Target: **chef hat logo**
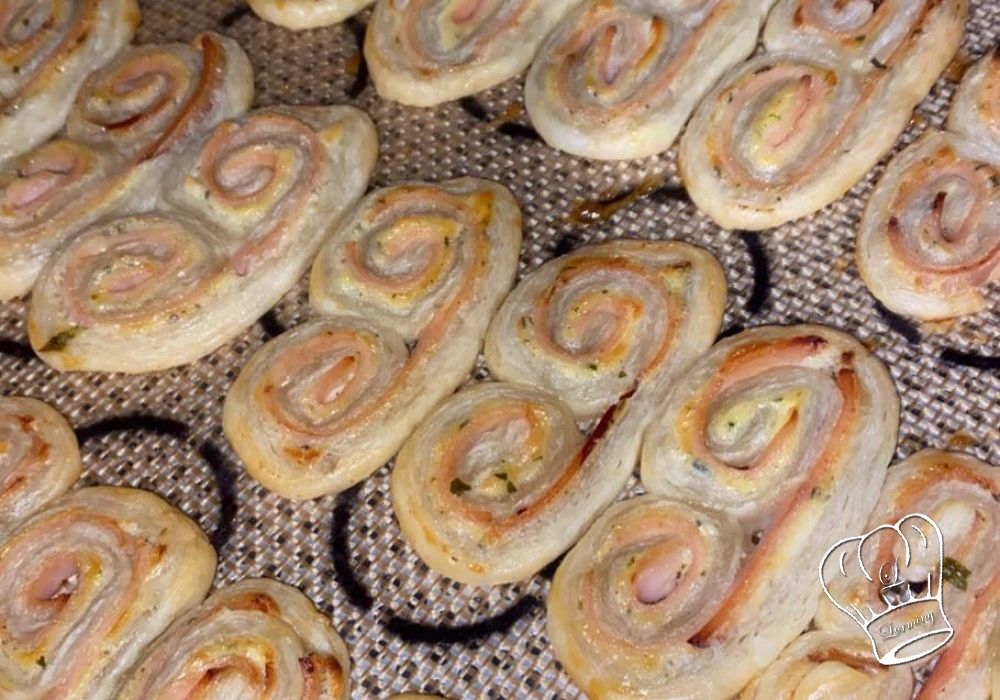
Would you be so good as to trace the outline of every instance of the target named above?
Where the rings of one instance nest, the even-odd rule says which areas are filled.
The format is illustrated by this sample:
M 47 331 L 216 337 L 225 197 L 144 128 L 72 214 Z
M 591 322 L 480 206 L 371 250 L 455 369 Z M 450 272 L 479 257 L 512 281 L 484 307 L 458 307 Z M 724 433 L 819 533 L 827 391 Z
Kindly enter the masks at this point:
M 952 638 L 954 631 L 944 612 L 942 601 L 942 582 L 944 549 L 940 529 L 929 517 L 912 513 L 892 525 L 883 525 L 862 536 L 844 539 L 831 548 L 820 563 L 819 573 L 824 592 L 836 606 L 859 624 L 871 641 L 877 660 L 884 665 L 902 664 L 925 657 L 939 649 Z M 856 592 L 839 602 L 830 588 L 837 592 L 844 590 Z

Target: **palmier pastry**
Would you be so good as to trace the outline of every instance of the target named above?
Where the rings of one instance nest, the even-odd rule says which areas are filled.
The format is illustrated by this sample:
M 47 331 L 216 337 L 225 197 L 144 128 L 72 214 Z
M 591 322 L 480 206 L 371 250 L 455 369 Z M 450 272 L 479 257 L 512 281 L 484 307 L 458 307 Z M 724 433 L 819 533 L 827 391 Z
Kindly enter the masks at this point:
M 487 181 L 467 178 L 435 184 L 406 183 L 370 193 L 323 246 L 311 273 L 311 303 L 327 317 L 311 321 L 267 343 L 242 370 L 226 399 L 224 417 L 225 433 L 252 476 L 274 492 L 293 498 L 311 498 L 350 487 L 387 462 L 418 423 L 470 374 L 490 319 L 509 289 L 516 271 L 521 238 L 520 205 L 505 188 Z
M 698 207 L 725 228 L 761 230 L 810 214 L 842 196 L 874 166 L 907 125 L 914 107 L 924 98 L 959 46 L 967 14 L 967 0 L 900 0 L 837 2 L 826 0 L 780 0 L 768 17 L 763 39 L 765 52 L 733 70 L 719 82 L 699 106 L 680 142 L 679 167 L 684 185 Z
M 204 603 L 177 620 L 145 652 L 117 695 L 117 700 L 157 700 L 169 698 L 280 698 L 284 700 L 347 700 L 350 696 L 350 661 L 347 648 L 327 617 L 319 612 L 299 590 L 270 579 L 247 579 L 214 592 Z
M 159 635 L 177 616 L 201 602 L 213 579 L 216 561 L 215 552 L 198 526 L 159 497 L 141 490 L 115 487 L 90 487 L 67 494 L 20 525 L 0 545 L 0 586 L 5 593 L 0 600 L 0 693 L 5 697 L 40 697 L 95 700 L 111 698 L 119 680 L 137 658 L 143 646 Z
M 82 470 L 76 437 L 71 427 L 57 411 L 41 401 L 23 397 L 0 397 L 0 534 L 66 491 L 78 478 Z
M 428 565 L 453 579 L 476 584 L 511 582 L 534 574 L 568 548 L 619 492 L 635 466 L 642 433 L 667 387 L 716 337 L 725 305 L 725 280 L 720 266 L 710 254 L 691 245 L 669 242 L 617 241 L 583 248 L 546 264 L 523 280 L 505 302 L 489 330 L 486 355 L 492 374 L 517 383 L 490 383 L 461 391 L 433 412 L 401 449 L 392 474 L 393 507 L 405 536 Z M 601 416 L 584 435 L 575 421 Z
M 528 67 L 545 36 L 579 0 L 384 0 L 376 5 L 367 30 L 364 53 L 376 89 L 383 98 L 414 106 L 430 106 L 479 92 L 513 77 Z
M 892 160 L 869 201 L 857 237 L 857 263 L 864 283 L 889 310 L 920 320 L 940 320 L 985 310 L 984 286 L 992 280 L 1000 279 L 1000 55 L 994 50 L 969 70 L 954 99 L 947 131 L 930 130 Z
M 328 228 L 362 195 L 373 167 L 377 148 L 374 128 L 366 114 L 352 107 L 263 108 L 235 121 L 224 122 L 184 158 L 165 185 L 158 211 L 101 222 L 77 236 L 47 264 L 32 293 L 28 316 L 29 338 L 41 358 L 58 369 L 139 372 L 158 370 L 195 361 L 237 335 L 282 297 L 306 271 Z
M 489 328 L 484 355 L 492 375 L 501 379 L 528 384 L 554 393 L 582 418 L 596 418 L 633 387 L 655 378 L 662 387 L 710 346 L 716 337 L 726 302 L 726 284 L 722 268 L 709 252 L 688 244 L 669 241 L 617 240 L 584 247 L 550 261 L 524 278 L 506 300 Z
M 701 0 L 676 4 L 637 0 L 599 0 L 580 5 L 547 37 L 531 67 L 525 85 L 525 105 L 533 125 L 548 144 L 573 154 L 600 159 L 630 159 L 667 151 L 705 92 L 732 66 L 746 59 L 755 50 L 757 33 L 773 0 Z
M 802 575 L 802 567 L 819 561 L 833 540 L 857 533 L 870 515 L 896 444 L 900 404 L 887 368 L 854 338 L 824 326 L 757 327 L 721 341 L 674 384 L 644 439 L 640 476 L 647 490 L 725 513 L 739 522 L 745 555 L 737 579 L 727 587 L 722 604 L 711 607 L 711 617 L 683 637 L 668 658 L 632 684 L 649 694 L 671 695 L 697 686 L 705 696 L 728 696 L 737 692 L 793 639 L 804 631 L 816 608 L 821 589 L 814 575 Z
M 79 85 L 86 75 L 107 61 L 131 41 L 140 20 L 140 11 L 136 0 L 68 0 L 64 2 L 39 2 L 35 0 L 8 0 L 0 6 L 0 164 L 40 144 L 62 128 Z
M 198 36 L 191 44 L 140 45 L 123 52 L 84 81 L 67 121 L 65 137 L 57 138 L 12 160 L 0 172 L 0 299 L 27 294 L 48 257 L 57 247 L 95 221 L 124 213 L 142 211 L 151 207 L 162 180 L 175 164 L 176 158 L 222 120 L 242 114 L 249 106 L 253 92 L 253 75 L 248 57 L 234 41 L 209 33 Z

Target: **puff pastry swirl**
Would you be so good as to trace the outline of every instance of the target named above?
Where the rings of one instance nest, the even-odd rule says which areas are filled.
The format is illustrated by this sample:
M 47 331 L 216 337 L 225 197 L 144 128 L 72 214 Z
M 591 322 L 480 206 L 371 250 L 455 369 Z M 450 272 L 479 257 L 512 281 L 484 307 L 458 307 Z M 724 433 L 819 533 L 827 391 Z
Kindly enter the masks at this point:
M 989 697 L 1000 675 L 997 659 L 1000 654 L 1000 642 L 996 631 L 1000 622 L 1000 567 L 995 556 L 1000 543 L 1000 476 L 996 468 L 967 454 L 924 449 L 890 468 L 880 499 L 869 521 L 870 528 L 894 522 L 909 514 L 920 513 L 934 521 L 940 529 L 944 552 L 944 582 L 932 581 L 932 587 L 940 587 L 944 610 L 955 632 L 954 637 L 934 656 L 940 660 L 920 691 L 917 698 Z M 869 604 L 876 610 L 884 609 L 879 584 L 857 585 L 840 576 L 828 576 L 827 582 L 831 595 L 843 603 L 851 603 L 864 611 Z M 829 629 L 856 628 L 852 620 L 824 597 L 817 614 L 816 625 Z M 890 561 L 900 553 L 890 542 L 877 542 L 877 547 L 863 552 L 872 557 L 876 570 L 879 561 Z M 915 560 L 907 570 L 908 576 L 918 581 L 927 567 Z
M 578 0 L 384 0 L 376 5 L 367 30 L 364 53 L 376 89 L 382 97 L 409 105 L 426 107 L 476 93 L 513 77 L 529 66 L 545 36 Z
M 76 237 L 47 264 L 33 291 L 28 314 L 29 338 L 42 359 L 58 369 L 137 372 L 152 371 L 192 362 L 234 337 L 271 306 L 302 276 L 322 242 L 323 233 L 362 195 L 373 167 L 377 148 L 374 127 L 364 113 L 352 107 L 265 108 L 217 127 L 198 147 L 185 156 L 165 186 L 158 211 L 100 223 Z
M 319 612 L 299 590 L 270 579 L 247 579 L 218 590 L 199 606 L 174 622 L 145 652 L 117 695 L 117 700 L 151 700 L 204 697 L 279 698 L 286 700 L 347 700 L 350 696 L 350 661 L 347 648 L 327 617 Z
M 525 84 L 525 105 L 532 123 L 548 144 L 572 154 L 601 159 L 631 159 L 667 151 L 701 98 L 728 69 L 749 57 L 756 45 L 756 36 L 774 0 L 697 0 L 693 2 L 668 3 L 633 0 L 600 0 L 581 4 L 563 20 L 545 41 L 532 65 Z
M 739 524 L 725 514 L 646 494 L 611 506 L 573 547 L 557 569 L 547 601 L 547 632 L 557 657 L 578 686 L 592 699 L 648 697 L 723 697 L 722 693 L 712 693 L 715 671 L 708 671 L 704 680 L 688 678 L 686 684 L 673 683 L 684 667 L 710 652 L 690 647 L 687 640 L 706 624 L 725 599 L 728 588 L 736 581 L 743 553 Z
M 22 520 L 68 490 L 81 474 L 82 468 L 76 437 L 71 427 L 57 411 L 41 401 L 25 397 L 0 397 L 0 536 Z
M 484 351 L 488 367 L 496 378 L 535 386 L 557 395 L 581 418 L 596 418 L 638 383 L 644 385 L 654 378 L 663 388 L 675 374 L 703 353 L 716 338 L 726 301 L 726 283 L 722 268 L 709 252 L 682 242 L 618 240 L 584 247 L 549 262 L 524 278 L 507 298 L 490 326 Z
M 727 513 L 741 525 L 741 545 L 747 552 L 736 581 L 727 590 L 724 604 L 714 607 L 711 619 L 685 639 L 673 671 L 648 675 L 641 691 L 657 695 L 697 691 L 698 696 L 729 696 L 738 691 L 808 625 L 822 591 L 813 577 L 801 575 L 802 562 L 819 562 L 831 540 L 856 534 L 872 510 L 896 444 L 900 404 L 887 368 L 854 338 L 824 326 L 800 326 L 754 328 L 719 342 L 674 385 L 662 404 L 662 412 L 644 437 L 640 475 L 647 490 Z M 728 660 L 724 668 L 714 662 L 720 657 Z
M 888 309 L 921 320 L 938 320 L 979 312 L 988 306 L 982 288 L 992 280 L 1000 279 L 1000 55 L 994 50 L 970 69 L 956 93 L 946 131 L 931 130 L 893 159 L 872 195 L 859 228 L 856 249 L 858 267 L 866 286 Z
M 476 584 L 511 582 L 532 575 L 567 549 L 619 492 L 635 465 L 643 430 L 656 411 L 657 402 L 678 373 L 710 346 L 719 328 L 725 304 L 725 280 L 720 266 L 710 254 L 691 245 L 669 242 L 617 241 L 583 248 L 548 263 L 523 279 L 501 308 L 487 335 L 486 360 L 493 374 L 514 383 L 488 383 L 459 392 L 431 414 L 399 452 L 392 474 L 393 507 L 405 536 L 428 565 L 453 579 Z M 585 435 L 575 423 L 600 415 Z
M 882 666 L 873 656 L 870 642 L 863 636 L 856 633 L 829 631 L 812 631 L 804 634 L 789 645 L 773 663 L 741 692 L 739 700 L 770 700 L 774 698 L 842 698 L 846 700 L 867 700 L 874 697 L 883 700 L 908 700 L 913 696 L 914 680 L 911 670 L 906 665 Z
M 136 659 L 142 646 L 155 638 L 178 615 L 202 601 L 210 585 L 216 565 L 215 552 L 198 526 L 157 496 L 141 490 L 112 487 L 90 487 L 68 494 L 22 523 L 0 545 L 0 585 L 5 592 L 0 602 L 0 693 L 7 697 L 85 698 L 91 700 L 111 698 L 120 678 Z
M 220 121 L 243 113 L 249 106 L 253 92 L 253 78 L 249 60 L 237 43 L 210 32 L 196 37 L 191 44 L 142 45 L 125 51 L 84 81 L 67 121 L 66 134 L 16 158 L 0 171 L 0 299 L 27 294 L 50 253 L 78 232 L 102 218 L 148 209 L 153 203 L 162 178 L 175 163 L 175 158 Z
M 303 325 L 266 344 L 244 367 L 226 398 L 223 420 L 227 436 L 253 477 L 278 494 L 293 498 L 310 498 L 348 488 L 387 462 L 423 417 L 467 377 L 476 360 L 489 321 L 514 279 L 521 239 L 520 205 L 504 187 L 484 180 L 467 178 L 435 184 L 407 183 L 371 192 L 318 253 L 311 275 L 310 299 L 315 308 L 328 316 Z
M 682 179 L 695 204 L 723 227 L 762 230 L 810 214 L 840 197 L 867 173 L 903 130 L 915 105 L 926 95 L 959 46 L 967 15 L 967 0 L 857 0 L 849 3 L 826 0 L 780 0 L 769 16 L 763 36 L 765 52 L 733 70 L 716 85 L 696 111 L 680 143 L 679 166 Z
M 100 66 L 131 41 L 140 20 L 140 11 L 136 0 L 70 0 L 63 2 L 38 2 L 34 0 L 9 0 L 0 7 L 0 142 L 0 163 L 37 146 L 62 128 L 80 83 L 87 74 Z

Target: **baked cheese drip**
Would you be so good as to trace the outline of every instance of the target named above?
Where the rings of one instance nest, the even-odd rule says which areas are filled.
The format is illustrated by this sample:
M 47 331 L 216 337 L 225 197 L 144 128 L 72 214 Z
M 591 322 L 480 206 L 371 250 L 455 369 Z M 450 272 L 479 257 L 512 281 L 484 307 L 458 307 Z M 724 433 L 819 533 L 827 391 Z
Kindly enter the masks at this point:
M 637 384 L 647 393 L 665 390 L 676 373 L 708 350 L 718 333 L 726 301 L 726 283 L 722 268 L 709 252 L 686 243 L 619 240 L 581 248 L 547 263 L 521 281 L 501 307 L 487 334 L 485 355 L 492 376 L 541 388 L 563 399 L 579 417 L 587 419 L 599 416 Z
M 37 146 L 62 128 L 80 83 L 86 75 L 106 62 L 130 42 L 140 21 L 140 11 L 136 0 L 69 0 L 42 2 L 35 0 L 9 0 L 0 6 L 0 163 Z
M 198 607 L 177 620 L 145 651 L 137 665 L 128 675 L 116 700 L 152 700 L 214 698 L 305 700 L 347 700 L 350 696 L 350 661 L 347 648 L 327 617 L 319 612 L 299 590 L 270 579 L 246 579 L 216 591 Z
M 906 516 L 917 512 L 930 518 L 940 528 L 944 557 L 940 572 L 936 561 L 914 559 L 907 567 L 903 541 L 889 534 L 861 552 L 870 571 L 879 571 L 879 562 L 898 562 L 912 597 L 941 592 L 943 609 L 955 634 L 935 656 L 915 662 L 922 666 L 939 659 L 917 697 L 922 699 L 956 697 L 990 697 L 1000 678 L 1000 639 L 997 634 L 1000 617 L 1000 563 L 995 555 L 1000 544 L 1000 474 L 996 468 L 965 453 L 923 450 L 889 469 L 880 500 L 867 524 L 871 528 L 894 523 Z M 852 604 L 869 616 L 869 604 L 876 613 L 887 608 L 882 596 L 882 582 L 851 581 L 842 576 L 826 576 L 830 594 L 843 604 Z M 818 610 L 816 622 L 821 628 L 858 630 L 856 624 L 824 597 Z M 931 577 L 930 589 L 926 582 L 928 573 Z M 930 608 L 920 608 L 919 613 L 926 613 Z M 837 542 L 832 536 L 827 545 Z
M 561 18 L 582 0 L 383 0 L 377 3 L 367 29 L 364 54 L 377 91 L 383 98 L 414 106 L 430 106 L 479 92 L 513 77 L 528 67 L 545 37 Z
M 629 159 L 652 155 L 668 150 L 699 101 L 724 73 L 747 58 L 755 49 L 758 32 L 774 0 L 690 0 L 673 4 L 640 0 L 599 0 L 578 6 L 547 38 L 530 69 L 525 86 L 525 105 L 534 127 L 549 145 L 572 154 L 601 159 Z
M 724 678 L 744 672 L 742 657 L 715 655 L 713 667 L 708 665 L 714 652 L 688 643 L 711 619 L 715 611 L 726 602 L 728 589 L 738 581 L 743 545 L 740 525 L 726 514 L 646 494 L 609 507 L 570 551 L 557 569 L 547 601 L 547 633 L 559 662 L 591 700 L 649 697 L 726 697 Z M 702 674 L 694 675 L 685 670 L 692 665 L 702 666 Z
M 311 272 L 310 300 L 325 317 L 307 323 L 267 343 L 244 367 L 226 398 L 223 419 L 226 435 L 251 475 L 269 489 L 285 497 L 304 499 L 344 490 L 385 464 L 433 407 L 462 383 L 473 367 L 490 319 L 514 280 L 521 239 L 521 213 L 517 201 L 504 187 L 484 180 L 467 178 L 434 184 L 407 183 L 371 192 L 322 247 Z
M 248 0 L 249 7 L 261 18 L 274 24 L 293 30 L 301 30 L 328 26 L 336 24 L 356 14 L 369 5 L 373 4 L 375 0 Z
M 81 474 L 82 468 L 75 434 L 64 418 L 54 409 L 39 400 L 23 397 L 0 397 L 0 535 L 69 489 Z
M 720 266 L 709 253 L 684 243 L 619 241 L 586 247 L 548 263 L 524 279 L 503 304 L 487 335 L 486 356 L 492 375 L 511 381 L 483 384 L 460 392 L 432 413 L 401 449 L 392 474 L 393 506 L 404 535 L 428 566 L 456 580 L 477 585 L 517 581 L 538 571 L 571 546 L 620 491 L 636 464 L 641 436 L 666 388 L 684 368 L 709 348 L 718 331 L 725 306 L 725 279 Z M 600 416 L 584 434 L 576 423 Z
M 0 659 L 0 696 L 98 700 L 111 699 L 121 678 L 138 657 L 142 647 L 160 634 L 177 616 L 201 602 L 211 585 L 216 563 L 215 551 L 199 528 L 175 508 L 153 494 L 141 490 L 115 487 L 90 487 L 66 495 L 18 526 L 0 546 Z
M 815 577 L 802 574 L 807 563 L 820 561 L 832 541 L 859 533 L 874 505 L 896 444 L 900 404 L 887 368 L 852 337 L 824 326 L 760 326 L 719 342 L 672 386 L 644 439 L 640 475 L 646 490 L 730 514 L 740 523 L 742 545 L 747 551 L 735 583 L 726 587 L 724 602 L 711 610 L 711 618 L 686 638 L 682 655 L 689 660 L 667 673 L 653 673 L 637 688 L 660 697 L 700 686 L 699 696 L 729 696 L 737 692 L 809 624 L 822 591 Z
M 914 688 L 914 677 L 908 665 L 884 666 L 875 659 L 870 641 L 858 629 L 852 632 L 824 631 L 807 632 L 790 644 L 772 664 L 742 691 L 739 700 L 772 700 L 776 698 L 808 698 L 812 700 L 869 700 L 876 697 L 885 700 L 911 700 Z
M 253 77 L 248 57 L 235 42 L 208 32 L 188 44 L 146 45 L 127 50 L 84 80 L 67 121 L 66 134 L 12 160 L 0 172 L 0 300 L 24 295 L 30 290 L 47 258 L 62 244 L 95 221 L 124 213 L 142 211 L 152 206 L 161 181 L 176 164 L 176 157 L 222 120 L 244 113 L 253 98 Z
M 958 48 L 967 15 L 967 0 L 780 0 L 769 16 L 763 36 L 764 53 L 737 67 L 721 80 L 698 107 L 680 143 L 679 168 L 684 185 L 697 206 L 723 227 L 756 230 L 771 228 L 816 211 L 842 196 L 875 165 L 904 129 L 916 104 L 925 97 Z
M 892 160 L 869 201 L 858 232 L 856 250 L 859 272 L 871 292 L 890 310 L 920 320 L 939 320 L 980 312 L 988 307 L 983 288 L 991 281 L 1000 279 L 1000 54 L 992 51 L 968 72 L 955 97 L 948 124 L 949 131 L 928 130 L 920 139 Z
M 166 183 L 156 211 L 101 222 L 77 236 L 46 265 L 32 293 L 28 314 L 29 339 L 41 358 L 56 369 L 137 372 L 155 371 L 192 362 L 231 340 L 280 299 L 306 271 L 330 226 L 363 194 L 378 150 L 374 127 L 366 114 L 352 107 L 266 108 L 221 125 L 182 158 Z

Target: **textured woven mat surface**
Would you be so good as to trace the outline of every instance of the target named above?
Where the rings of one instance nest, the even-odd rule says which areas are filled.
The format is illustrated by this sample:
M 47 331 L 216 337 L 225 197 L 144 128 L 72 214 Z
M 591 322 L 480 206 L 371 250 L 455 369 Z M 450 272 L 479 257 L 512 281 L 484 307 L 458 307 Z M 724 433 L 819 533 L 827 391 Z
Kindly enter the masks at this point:
M 943 329 L 920 328 L 881 312 L 859 279 L 853 257 L 854 233 L 866 200 L 883 167 L 877 167 L 842 200 L 805 219 L 760 237 L 721 230 L 678 194 L 674 154 L 624 163 L 596 163 L 554 152 L 534 137 L 520 108 L 521 84 L 518 78 L 468 101 L 420 111 L 379 100 L 365 73 L 359 48 L 367 13 L 342 26 L 295 34 L 264 23 L 235 1 L 144 0 L 139 42 L 185 39 L 212 28 L 240 41 L 256 69 L 257 105 L 351 103 L 368 110 L 378 126 L 382 154 L 372 184 L 473 175 L 497 180 L 511 188 L 523 204 L 525 229 L 521 273 L 584 243 L 615 237 L 674 238 L 705 246 L 721 260 L 731 289 L 725 328 L 805 321 L 828 323 L 862 338 L 890 367 L 904 405 L 898 458 L 927 446 L 962 449 L 1000 465 L 1000 372 L 985 359 L 1000 355 L 1000 287 L 991 288 L 991 310 Z M 349 493 L 299 504 L 271 495 L 246 477 L 221 433 L 223 396 L 245 361 L 268 338 L 311 316 L 302 282 L 273 310 L 231 344 L 187 367 L 145 376 L 59 374 L 35 359 L 26 341 L 23 302 L 0 303 L 0 391 L 48 400 L 65 414 L 80 436 L 87 482 L 149 488 L 173 502 L 209 532 L 221 556 L 216 585 L 259 574 L 301 587 L 333 620 L 352 651 L 354 697 L 377 698 L 405 690 L 440 693 L 455 698 L 572 698 L 581 696 L 552 657 L 544 632 L 544 599 L 552 571 L 515 585 L 487 588 L 461 586 L 428 571 L 402 539 L 389 506 L 387 467 Z M 1000 39 L 1000 2 L 974 0 L 961 56 L 975 58 Z M 920 106 L 900 146 L 930 126 L 941 126 L 964 61 L 959 60 Z M 584 203 L 605 200 L 655 181 L 652 193 L 624 198 L 617 212 L 586 224 L 578 213 Z

